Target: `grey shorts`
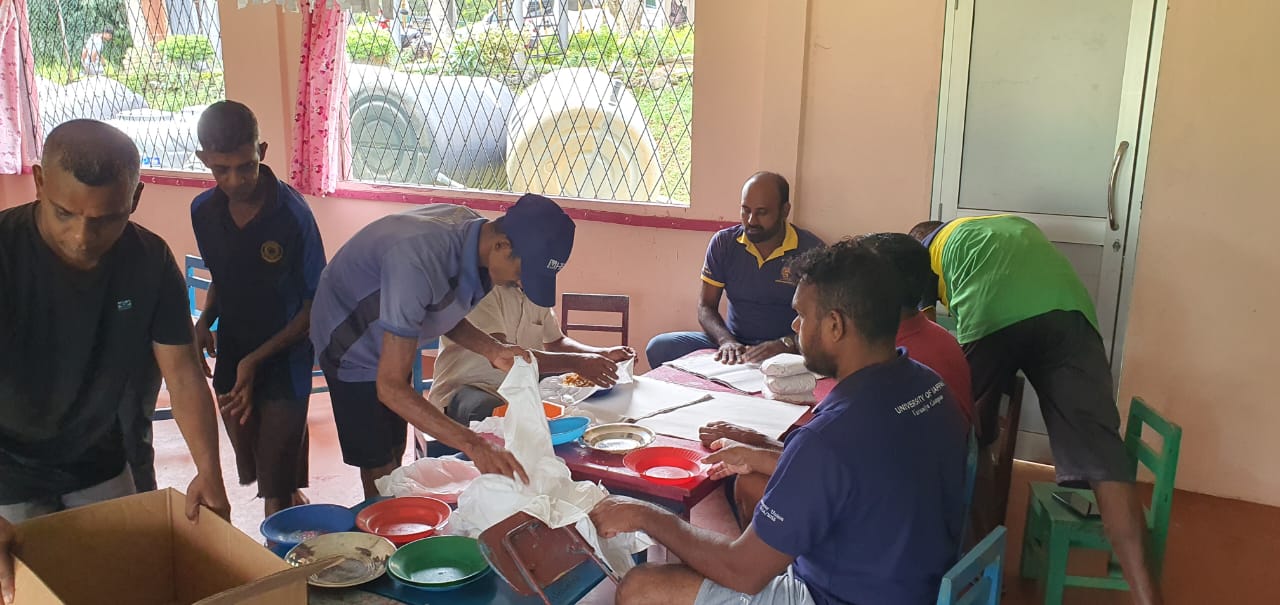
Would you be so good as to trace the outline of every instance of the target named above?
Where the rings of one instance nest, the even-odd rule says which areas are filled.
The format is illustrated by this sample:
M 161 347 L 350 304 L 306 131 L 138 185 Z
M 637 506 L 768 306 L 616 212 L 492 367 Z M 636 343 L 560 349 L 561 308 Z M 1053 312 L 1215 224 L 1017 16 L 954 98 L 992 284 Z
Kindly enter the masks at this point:
M 720 585 L 708 579 L 704 580 L 694 601 L 695 605 L 814 605 L 814 601 L 803 581 L 796 577 L 790 567 L 787 572 L 775 578 L 758 593 L 753 595 L 738 592 Z
M 1058 483 L 1075 486 L 1094 481 L 1133 481 L 1133 467 L 1119 433 L 1120 420 L 1114 397 L 1111 370 L 1103 343 L 1097 331 L 1082 313 L 1075 311 L 1052 311 L 1010 325 L 963 347 L 972 372 L 974 398 L 977 408 L 979 437 L 985 445 L 994 441 L 1000 395 L 1006 392 L 1018 371 L 1022 370 L 1038 396 L 1049 437 Z

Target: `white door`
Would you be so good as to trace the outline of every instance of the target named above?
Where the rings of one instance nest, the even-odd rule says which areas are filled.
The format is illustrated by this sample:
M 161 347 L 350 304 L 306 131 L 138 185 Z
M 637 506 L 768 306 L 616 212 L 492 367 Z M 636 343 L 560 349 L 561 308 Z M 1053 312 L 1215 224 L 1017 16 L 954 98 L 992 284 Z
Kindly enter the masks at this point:
M 1131 266 L 1138 217 L 1146 131 L 1154 82 L 1153 40 L 1163 32 L 1163 19 L 1157 19 L 1157 5 L 1164 11 L 1164 0 L 951 0 L 948 9 L 934 184 L 934 219 L 1005 213 L 1019 214 L 1037 223 L 1073 264 L 1095 301 L 1102 335 L 1118 376 L 1117 326 L 1122 326 L 1122 290 L 1126 266 Z M 1033 394 L 1023 406 L 1023 428 L 1043 434 L 1043 421 Z

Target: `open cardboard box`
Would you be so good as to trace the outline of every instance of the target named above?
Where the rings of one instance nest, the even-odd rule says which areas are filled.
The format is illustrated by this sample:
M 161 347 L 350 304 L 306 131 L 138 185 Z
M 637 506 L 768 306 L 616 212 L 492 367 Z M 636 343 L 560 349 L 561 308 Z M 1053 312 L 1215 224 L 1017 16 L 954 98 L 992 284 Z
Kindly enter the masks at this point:
M 293 568 L 248 536 L 205 508 L 195 524 L 185 517 L 185 495 L 172 489 L 121 498 L 29 520 L 17 526 L 18 545 L 15 549 L 16 583 L 16 605 L 70 605 L 116 603 L 147 605 L 237 603 L 297 605 L 307 604 L 307 577 L 319 570 L 316 565 Z

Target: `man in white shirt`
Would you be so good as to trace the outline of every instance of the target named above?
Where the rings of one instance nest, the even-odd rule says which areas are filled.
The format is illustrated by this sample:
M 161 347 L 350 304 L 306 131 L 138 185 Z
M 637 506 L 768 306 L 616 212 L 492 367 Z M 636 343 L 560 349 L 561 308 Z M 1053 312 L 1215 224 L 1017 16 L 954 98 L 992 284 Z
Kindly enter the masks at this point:
M 86 76 L 98 76 L 104 74 L 104 67 L 102 55 L 106 42 L 112 40 L 115 31 L 112 26 L 106 26 L 101 31 L 88 36 L 83 47 L 81 57 L 82 66 Z
M 537 306 L 517 287 L 495 286 L 466 318 L 480 330 L 503 342 L 531 350 L 537 359 L 539 370 L 546 375 L 574 372 L 601 387 L 611 387 L 617 381 L 617 364 L 635 356 L 635 351 L 625 346 L 602 348 L 585 345 L 568 337 L 562 332 L 552 309 Z M 433 404 L 444 409 L 447 415 L 464 425 L 489 417 L 495 408 L 505 403 L 496 392 L 505 376 L 504 372 L 496 369 L 484 358 L 442 337 L 440 353 L 435 365 L 433 386 L 429 397 Z

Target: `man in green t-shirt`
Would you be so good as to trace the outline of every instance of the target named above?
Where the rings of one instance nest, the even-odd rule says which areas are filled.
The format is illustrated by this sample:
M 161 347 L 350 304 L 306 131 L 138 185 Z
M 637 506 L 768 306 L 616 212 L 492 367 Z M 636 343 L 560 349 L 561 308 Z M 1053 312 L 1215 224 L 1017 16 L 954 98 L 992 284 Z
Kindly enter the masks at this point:
M 1094 489 L 1107 533 L 1138 603 L 1161 603 L 1161 596 L 1148 570 L 1144 549 L 1145 521 L 1133 482 L 1132 466 L 1121 439 L 1110 368 L 1091 297 L 1067 260 L 1032 222 L 1013 215 L 998 215 L 919 223 L 910 233 L 929 248 L 933 271 L 938 277 L 938 298 L 957 319 L 957 335 L 970 365 L 979 439 L 987 445 L 996 438 L 999 401 L 1021 369 L 1037 392 L 1048 432 L 1059 484 L 1070 486 L 1087 486 Z

